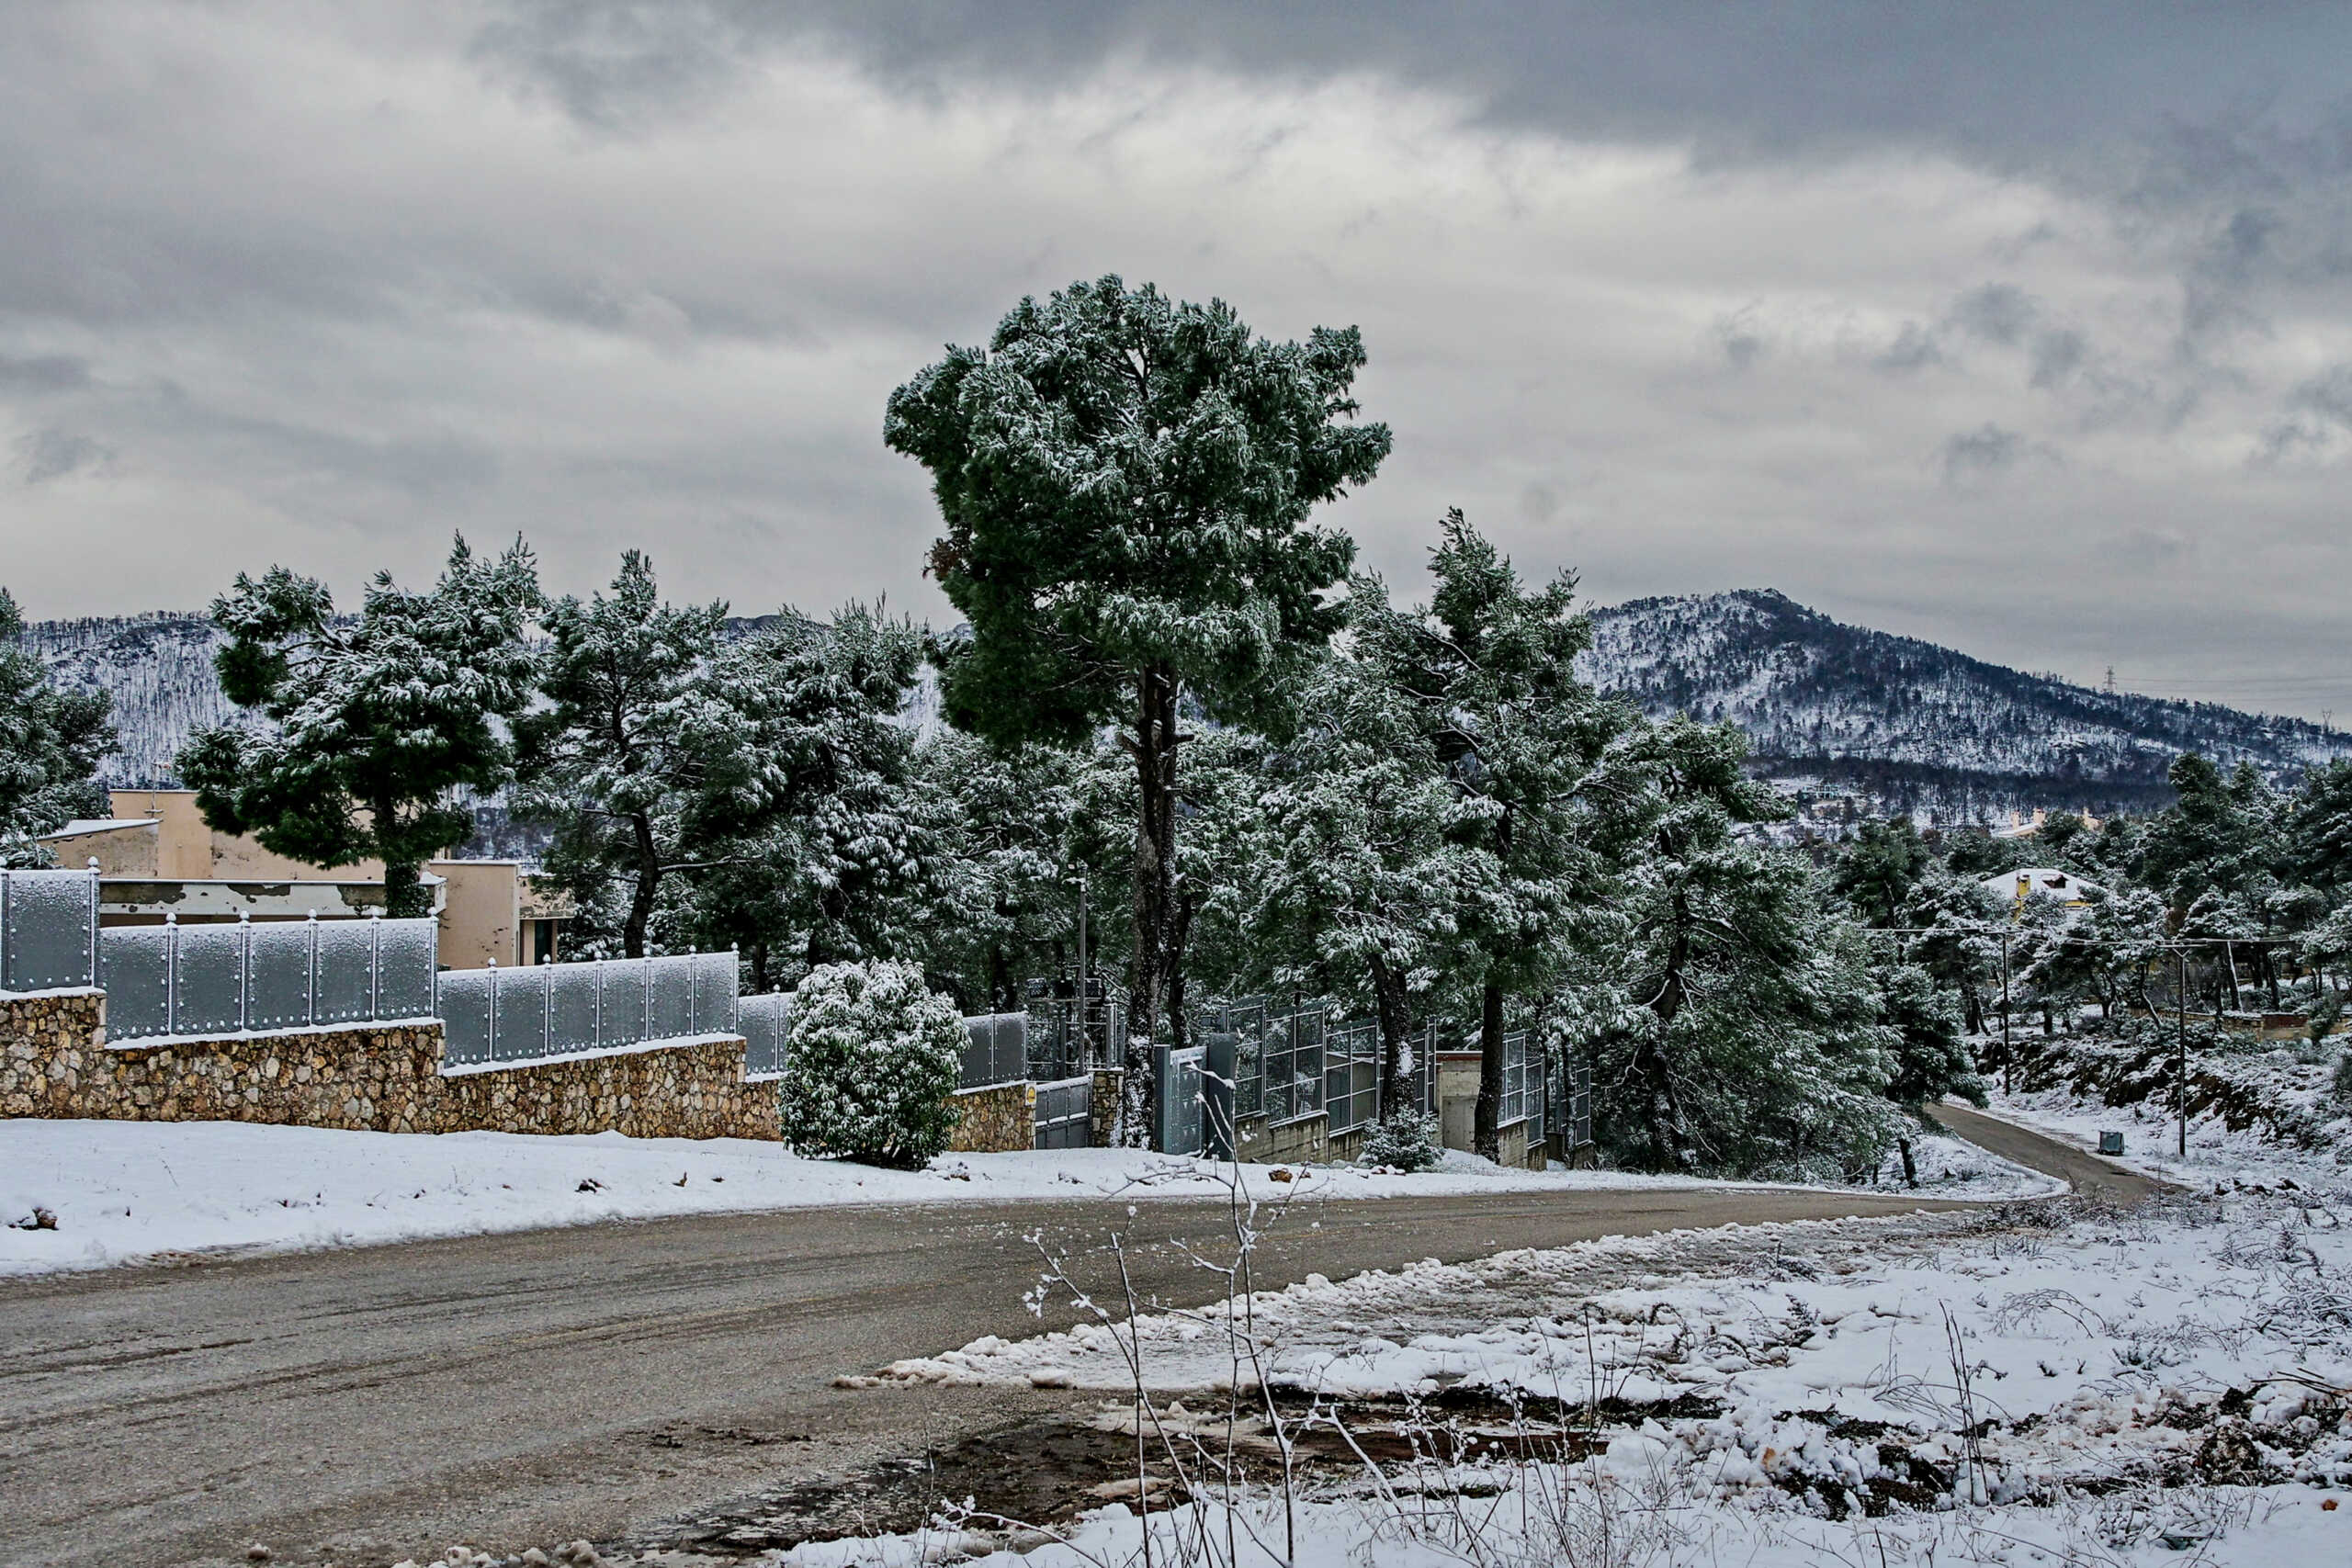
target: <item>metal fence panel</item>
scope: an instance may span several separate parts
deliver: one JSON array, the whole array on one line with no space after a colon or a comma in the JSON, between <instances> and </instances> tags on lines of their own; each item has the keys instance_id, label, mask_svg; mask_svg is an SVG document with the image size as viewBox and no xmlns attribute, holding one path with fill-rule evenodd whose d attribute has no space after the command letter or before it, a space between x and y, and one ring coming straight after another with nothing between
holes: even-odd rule
<instances>
[{"instance_id":1,"label":"metal fence panel","mask_svg":"<svg viewBox=\"0 0 2352 1568\"><path fill-rule=\"evenodd\" d=\"M1027 1039L1028 1014L1017 1012L967 1017L964 1021L967 1038L962 1059L960 1087L968 1089L1023 1080L1030 1076Z\"/></svg>"},{"instance_id":2,"label":"metal fence panel","mask_svg":"<svg viewBox=\"0 0 2352 1568\"><path fill-rule=\"evenodd\" d=\"M451 1066L476 1066L492 1062L492 983L495 971L452 971L439 976L438 1010L444 1023L444 1061Z\"/></svg>"},{"instance_id":3,"label":"metal fence panel","mask_svg":"<svg viewBox=\"0 0 2352 1568\"><path fill-rule=\"evenodd\" d=\"M737 1032L740 966L736 954L730 951L698 954L690 959L694 987L694 1032L707 1035Z\"/></svg>"},{"instance_id":4,"label":"metal fence panel","mask_svg":"<svg viewBox=\"0 0 2352 1568\"><path fill-rule=\"evenodd\" d=\"M737 1026L746 1040L746 1073L752 1077L781 1075L788 1054L790 994L779 992L740 998Z\"/></svg>"},{"instance_id":5,"label":"metal fence panel","mask_svg":"<svg viewBox=\"0 0 2352 1568\"><path fill-rule=\"evenodd\" d=\"M650 972L641 961L621 961L601 964L602 1013L599 1036L603 1047L638 1043L647 1039Z\"/></svg>"},{"instance_id":6,"label":"metal fence panel","mask_svg":"<svg viewBox=\"0 0 2352 1568\"><path fill-rule=\"evenodd\" d=\"M431 918L383 919L378 923L377 996L374 1017L385 1021L433 1017L435 1010L438 922Z\"/></svg>"},{"instance_id":7,"label":"metal fence panel","mask_svg":"<svg viewBox=\"0 0 2352 1568\"><path fill-rule=\"evenodd\" d=\"M646 1038L651 1040L685 1038L695 1033L693 974L690 964L656 959L648 963L648 982L650 992L650 1020Z\"/></svg>"},{"instance_id":8,"label":"metal fence panel","mask_svg":"<svg viewBox=\"0 0 2352 1568\"><path fill-rule=\"evenodd\" d=\"M322 921L315 926L316 968L315 1021L325 1024L367 1021L376 1017L374 956L381 920L369 919Z\"/></svg>"},{"instance_id":9,"label":"metal fence panel","mask_svg":"<svg viewBox=\"0 0 2352 1568\"><path fill-rule=\"evenodd\" d=\"M548 1032L548 967L492 970L492 1060L523 1061L551 1055Z\"/></svg>"},{"instance_id":10,"label":"metal fence panel","mask_svg":"<svg viewBox=\"0 0 2352 1568\"><path fill-rule=\"evenodd\" d=\"M1091 1074L1037 1086L1034 1111L1035 1146L1039 1149L1083 1148L1091 1145L1092 1077Z\"/></svg>"},{"instance_id":11,"label":"metal fence panel","mask_svg":"<svg viewBox=\"0 0 2352 1568\"><path fill-rule=\"evenodd\" d=\"M548 989L548 1045L551 1052L565 1053L594 1049L601 1043L598 1024L598 995L601 966L594 964L542 964Z\"/></svg>"},{"instance_id":12,"label":"metal fence panel","mask_svg":"<svg viewBox=\"0 0 2352 1568\"><path fill-rule=\"evenodd\" d=\"M96 984L97 915L97 878L88 871L0 871L0 990L25 992L85 988Z\"/></svg>"},{"instance_id":13,"label":"metal fence panel","mask_svg":"<svg viewBox=\"0 0 2352 1568\"><path fill-rule=\"evenodd\" d=\"M1158 1125L1154 1146L1161 1153L1182 1156L1200 1156L1204 1145L1203 1076L1204 1047L1193 1046L1180 1050L1163 1046L1155 1052L1158 1084Z\"/></svg>"},{"instance_id":14,"label":"metal fence panel","mask_svg":"<svg viewBox=\"0 0 2352 1568\"><path fill-rule=\"evenodd\" d=\"M254 1032L307 1026L311 1020L312 921L253 924L247 927L249 976L246 1012L246 1029Z\"/></svg>"},{"instance_id":15,"label":"metal fence panel","mask_svg":"<svg viewBox=\"0 0 2352 1568\"><path fill-rule=\"evenodd\" d=\"M174 1009L169 1032L181 1036L237 1033L243 1030L244 956L244 924L178 926Z\"/></svg>"},{"instance_id":16,"label":"metal fence panel","mask_svg":"<svg viewBox=\"0 0 2352 1568\"><path fill-rule=\"evenodd\" d=\"M109 1039L164 1035L170 1030L171 944L174 933L170 926L114 928L102 931L100 983L107 993L107 1027Z\"/></svg>"}]
</instances>

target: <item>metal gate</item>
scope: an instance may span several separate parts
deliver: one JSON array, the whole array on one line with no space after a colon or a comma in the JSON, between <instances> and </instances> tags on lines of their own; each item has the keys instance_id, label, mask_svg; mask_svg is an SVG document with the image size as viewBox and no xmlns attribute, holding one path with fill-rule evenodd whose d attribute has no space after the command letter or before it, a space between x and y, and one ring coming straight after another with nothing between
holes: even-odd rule
<instances>
[{"instance_id":1,"label":"metal gate","mask_svg":"<svg viewBox=\"0 0 2352 1568\"><path fill-rule=\"evenodd\" d=\"M1035 1087L1035 1147L1040 1150L1082 1148L1091 1145L1092 1077L1088 1075Z\"/></svg>"},{"instance_id":2,"label":"metal gate","mask_svg":"<svg viewBox=\"0 0 2352 1568\"><path fill-rule=\"evenodd\" d=\"M1204 1151L1204 1046L1193 1046L1180 1050L1170 1047L1155 1048L1155 1071L1157 1077L1158 1124L1153 1145L1159 1153L1196 1156Z\"/></svg>"}]
</instances>

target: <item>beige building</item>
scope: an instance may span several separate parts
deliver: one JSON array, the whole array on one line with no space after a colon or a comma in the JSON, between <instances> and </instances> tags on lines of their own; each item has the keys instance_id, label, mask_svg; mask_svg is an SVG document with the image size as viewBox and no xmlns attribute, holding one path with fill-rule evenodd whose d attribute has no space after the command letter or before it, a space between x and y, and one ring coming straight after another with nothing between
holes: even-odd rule
<instances>
[{"instance_id":1,"label":"beige building","mask_svg":"<svg viewBox=\"0 0 2352 1568\"><path fill-rule=\"evenodd\" d=\"M62 867L96 863L100 876L101 921L106 925L161 924L168 913L185 924L235 919L359 919L384 908L380 862L322 869L277 854L245 836L220 833L205 823L190 790L124 789L111 792L111 818L74 822L41 840ZM440 963L455 969L535 963L555 954L566 912L555 897L539 891L516 861L436 860L426 864L424 881L440 925Z\"/></svg>"}]
</instances>

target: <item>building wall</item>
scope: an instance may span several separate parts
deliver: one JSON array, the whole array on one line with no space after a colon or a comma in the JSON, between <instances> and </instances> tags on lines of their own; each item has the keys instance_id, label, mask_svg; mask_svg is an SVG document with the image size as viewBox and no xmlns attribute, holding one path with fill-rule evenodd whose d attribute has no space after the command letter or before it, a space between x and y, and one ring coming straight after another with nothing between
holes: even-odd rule
<instances>
[{"instance_id":1,"label":"building wall","mask_svg":"<svg viewBox=\"0 0 2352 1568\"><path fill-rule=\"evenodd\" d=\"M428 863L425 871L445 880L445 900L441 913L440 963L455 969L479 969L489 965L512 966L524 961L521 940L522 924L519 863L509 861L475 862L437 860Z\"/></svg>"},{"instance_id":2,"label":"building wall","mask_svg":"<svg viewBox=\"0 0 2352 1568\"><path fill-rule=\"evenodd\" d=\"M489 1130L535 1134L618 1132L633 1136L780 1138L776 1081L746 1082L742 1042L722 1040L442 1077L442 1031L438 1023L292 1031L274 1035L115 1048L105 1044L103 993L88 991L0 998L0 1116L164 1121L233 1121L402 1133Z\"/></svg>"},{"instance_id":3,"label":"building wall","mask_svg":"<svg viewBox=\"0 0 2352 1568\"><path fill-rule=\"evenodd\" d=\"M110 815L119 818L154 818L159 823L158 860L153 874L164 879L267 882L320 880L381 881L382 863L366 859L352 865L322 868L269 852L250 837L216 832L204 821L192 790L123 789L110 791Z\"/></svg>"},{"instance_id":4,"label":"building wall","mask_svg":"<svg viewBox=\"0 0 2352 1568\"><path fill-rule=\"evenodd\" d=\"M50 848L60 869L83 869L95 859L102 877L155 877L161 842L158 823L131 821L114 829L41 837L40 841Z\"/></svg>"}]
</instances>

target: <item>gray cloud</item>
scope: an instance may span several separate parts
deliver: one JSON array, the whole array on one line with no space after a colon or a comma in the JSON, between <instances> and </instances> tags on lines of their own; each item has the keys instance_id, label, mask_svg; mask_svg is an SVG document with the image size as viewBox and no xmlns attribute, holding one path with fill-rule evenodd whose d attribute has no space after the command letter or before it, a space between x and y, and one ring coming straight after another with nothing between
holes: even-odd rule
<instances>
[{"instance_id":1,"label":"gray cloud","mask_svg":"<svg viewBox=\"0 0 2352 1568\"><path fill-rule=\"evenodd\" d=\"M90 437L45 427L18 438L19 472L26 486L40 485L73 474L102 470L115 454Z\"/></svg>"},{"instance_id":2,"label":"gray cloud","mask_svg":"<svg viewBox=\"0 0 2352 1568\"><path fill-rule=\"evenodd\" d=\"M935 525L921 474L879 445L882 400L945 342L976 342L1019 296L1109 270L1235 304L1269 333L1356 321L1371 350L1363 399L1400 437L1385 476L1338 511L1373 567L1411 581L1441 509L1458 501L1533 570L1577 565L1602 598L1771 581L1824 606L2034 666L2352 669L2340 605L2343 427L2313 367L2352 362L2352 138L2335 62L2352 52L2352 15L2338 8L1996 2L1973 7L1602 3L1148 7L1062 0L254 0L219 8L122 0L107 8L27 7L0 62L0 448L45 481L0 487L12 582L35 615L200 603L233 570L283 558L350 587L376 565L427 575L452 530L530 536L559 590L603 582L623 546L650 545L673 592L759 608L876 594L940 615L919 563ZM2194 621L2194 563L2145 550L2131 592L2102 593L2101 540L2195 537L2229 516L2245 615Z\"/></svg>"}]
</instances>

